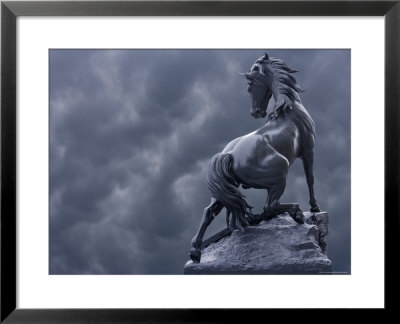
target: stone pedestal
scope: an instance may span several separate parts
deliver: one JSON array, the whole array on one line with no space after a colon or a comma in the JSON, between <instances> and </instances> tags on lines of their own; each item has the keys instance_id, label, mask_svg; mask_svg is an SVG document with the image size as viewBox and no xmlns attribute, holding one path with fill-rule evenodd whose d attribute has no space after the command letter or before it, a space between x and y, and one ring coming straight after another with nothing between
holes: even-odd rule
<instances>
[{"instance_id":1,"label":"stone pedestal","mask_svg":"<svg viewBox=\"0 0 400 324\"><path fill-rule=\"evenodd\" d=\"M245 227L244 231L236 230L204 248L200 263L194 263L190 260L184 265L184 274L326 274L332 272L332 264L327 255L327 245L324 238L328 233L328 216L326 212L315 213L305 212L305 224L297 224L287 212L267 221L262 221L259 225Z\"/></svg>"}]
</instances>

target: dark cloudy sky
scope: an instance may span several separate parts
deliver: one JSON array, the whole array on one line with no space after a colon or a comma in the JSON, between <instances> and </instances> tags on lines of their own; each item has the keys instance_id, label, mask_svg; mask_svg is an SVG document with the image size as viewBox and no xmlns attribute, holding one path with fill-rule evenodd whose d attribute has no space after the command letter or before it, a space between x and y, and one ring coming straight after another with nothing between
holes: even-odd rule
<instances>
[{"instance_id":1,"label":"dark cloudy sky","mask_svg":"<svg viewBox=\"0 0 400 324\"><path fill-rule=\"evenodd\" d=\"M205 174L208 160L231 140L260 127L266 120L254 120L250 115L250 97L246 90L245 80L237 73L247 71L265 50L50 50L50 274L183 274L183 264L188 260L190 241L198 226L203 209L210 202L210 194L205 181ZM267 50L270 56L281 58L291 67L297 69L296 79L305 91L300 97L316 123L315 170L315 192L321 209L328 211L330 216L329 255L333 263L334 271L350 273L350 50ZM303 210L308 210L308 191L301 162L297 160L290 171L286 190L281 202L299 202ZM266 197L265 190L245 190L250 204L261 210ZM209 228L206 237L225 227L223 212Z\"/></svg>"}]
</instances>

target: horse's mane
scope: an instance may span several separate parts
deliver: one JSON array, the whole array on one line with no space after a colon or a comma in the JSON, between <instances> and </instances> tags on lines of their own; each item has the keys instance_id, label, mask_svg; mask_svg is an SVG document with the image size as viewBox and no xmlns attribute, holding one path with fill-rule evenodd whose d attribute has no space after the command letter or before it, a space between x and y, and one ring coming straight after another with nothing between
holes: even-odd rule
<instances>
[{"instance_id":1,"label":"horse's mane","mask_svg":"<svg viewBox=\"0 0 400 324\"><path fill-rule=\"evenodd\" d=\"M298 72L298 71L289 67L286 63L279 59L272 57L268 58L261 58L255 63L259 63L262 67L264 73L268 74L269 70L272 74L272 91L275 95L276 99L274 110L277 113L283 112L285 113L289 110L293 108L292 105L295 100L301 102L298 93L305 91L301 88L292 74Z\"/></svg>"}]
</instances>

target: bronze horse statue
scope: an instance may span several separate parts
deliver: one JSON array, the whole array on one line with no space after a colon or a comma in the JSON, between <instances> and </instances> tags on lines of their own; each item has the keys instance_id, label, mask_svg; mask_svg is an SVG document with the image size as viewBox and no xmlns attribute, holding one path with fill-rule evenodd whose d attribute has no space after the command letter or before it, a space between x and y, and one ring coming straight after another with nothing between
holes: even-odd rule
<instances>
[{"instance_id":1,"label":"bronze horse statue","mask_svg":"<svg viewBox=\"0 0 400 324\"><path fill-rule=\"evenodd\" d=\"M315 127L313 121L301 102L299 93L303 91L297 83L292 74L296 72L280 59L270 57L266 54L257 60L248 73L241 74L246 78L252 101L251 115L255 118L265 118L269 101L273 95L275 103L273 110L268 116L267 122L260 128L250 133L233 140L219 153L210 160L208 168L207 183L212 195L211 203L204 210L199 229L193 238L190 256L194 262L200 262L202 240L207 227L225 206L227 225L231 230L238 229L243 230L244 226L257 224L262 220L266 220L287 211L297 223L304 223L304 216L298 204L288 204L280 203L280 199L285 189L288 171L296 158L300 158L303 164L309 191L311 212L321 211L314 196L313 156L314 152ZM268 194L263 213L259 215L251 214L252 207L247 204L245 197L239 190L240 185L245 189L249 188L266 189Z\"/></svg>"}]
</instances>

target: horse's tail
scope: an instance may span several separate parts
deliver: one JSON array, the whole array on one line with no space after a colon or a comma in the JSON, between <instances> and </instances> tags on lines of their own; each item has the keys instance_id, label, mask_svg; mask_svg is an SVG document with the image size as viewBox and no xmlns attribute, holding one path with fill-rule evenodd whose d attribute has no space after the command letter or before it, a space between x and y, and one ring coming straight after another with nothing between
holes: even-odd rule
<instances>
[{"instance_id":1,"label":"horse's tail","mask_svg":"<svg viewBox=\"0 0 400 324\"><path fill-rule=\"evenodd\" d=\"M222 203L222 205L226 208L227 214L227 220L228 226L232 229L239 228L241 230L242 226L249 225L245 215L249 213L247 209L251 210L252 207L248 205L243 194L238 189L239 184L231 170L233 158L231 154L227 153L217 153L210 161L208 166L207 183L213 197Z\"/></svg>"}]
</instances>

